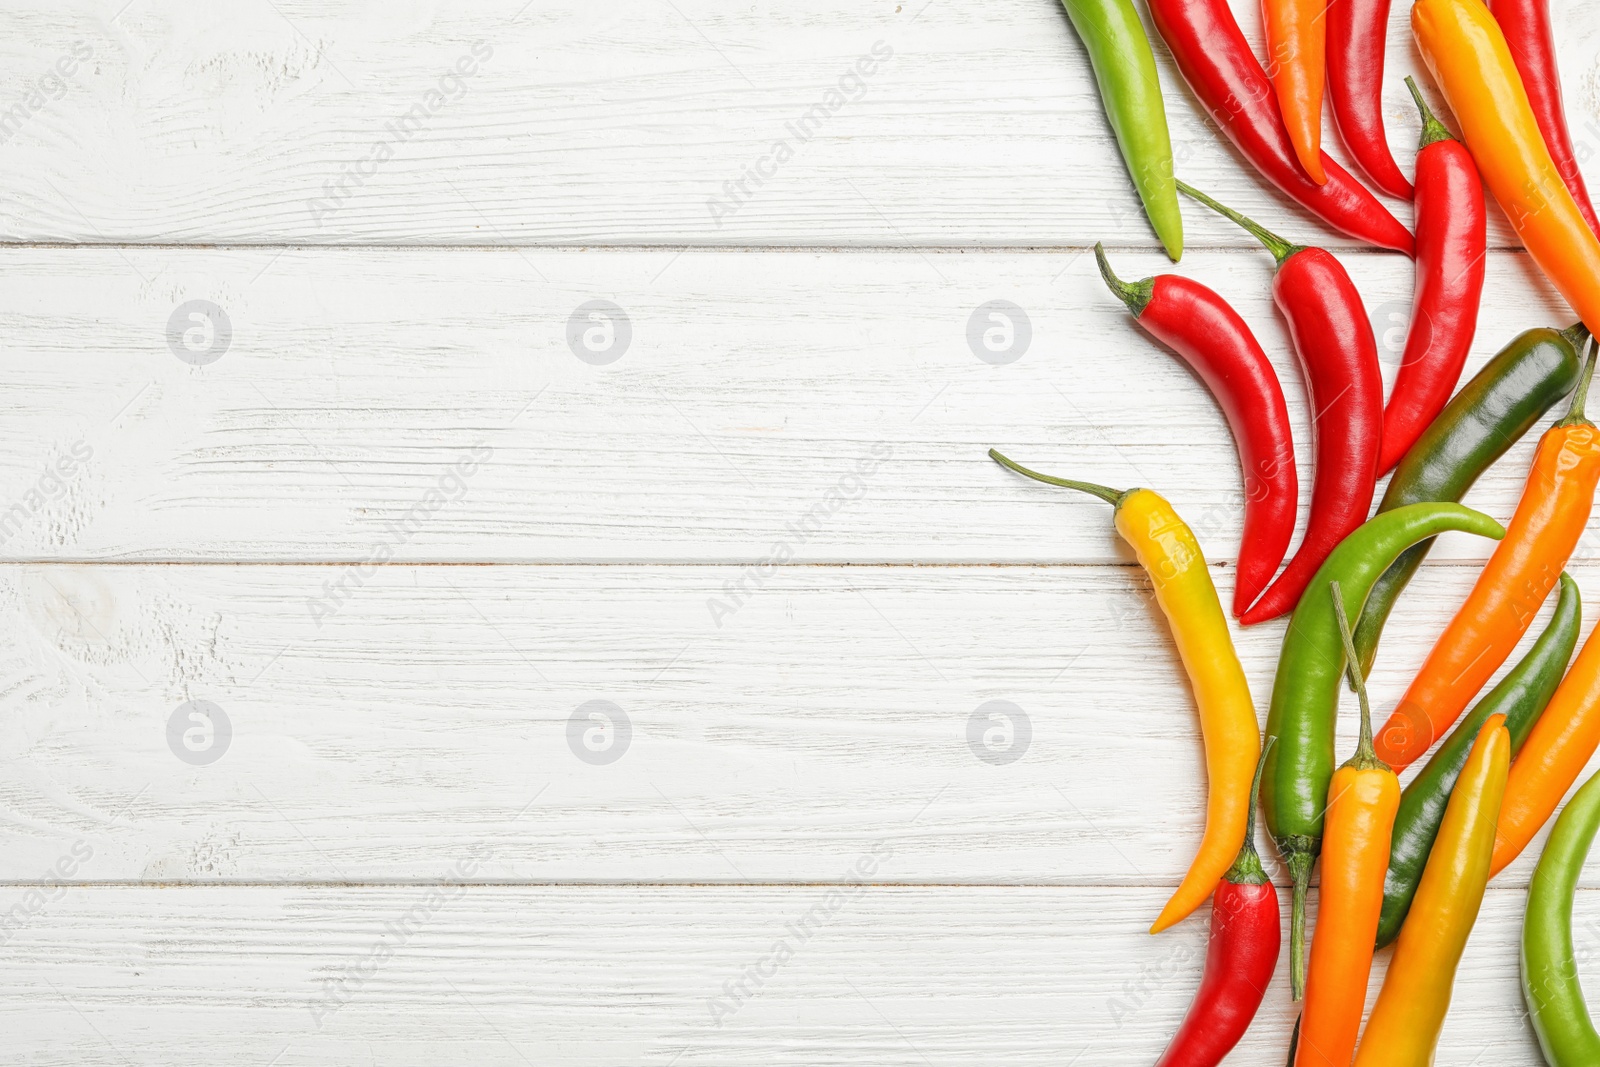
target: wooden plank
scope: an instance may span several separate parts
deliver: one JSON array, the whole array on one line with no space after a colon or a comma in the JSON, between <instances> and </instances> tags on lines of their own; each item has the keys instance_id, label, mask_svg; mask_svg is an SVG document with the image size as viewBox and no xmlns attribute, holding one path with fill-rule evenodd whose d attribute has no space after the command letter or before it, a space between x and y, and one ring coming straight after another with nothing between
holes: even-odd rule
<instances>
[{"instance_id":1,"label":"wooden plank","mask_svg":"<svg viewBox=\"0 0 1600 1067\"><path fill-rule=\"evenodd\" d=\"M0 660L9 709L0 743L0 799L7 829L0 880L29 882L81 839L94 853L74 876L91 881L354 881L426 879L450 863L464 841L489 841L497 850L481 881L832 881L843 861L887 834L897 842L884 881L1175 886L1203 829L1204 766L1190 692L1145 582L1133 568L785 567L738 596L735 568L582 566L340 567L95 565L4 568L0 575L0 620L11 637ZM1428 567L1400 609L1373 679L1375 705L1386 714L1474 575L1470 567ZM1237 635L1258 705L1266 705L1283 630L1278 622ZM1574 568L1591 603L1600 598L1600 566ZM1354 750L1354 704L1347 700L1339 751ZM191 701L222 709L209 738ZM1530 861L1507 872L1507 885L1526 881Z\"/></svg>"},{"instance_id":2,"label":"wooden plank","mask_svg":"<svg viewBox=\"0 0 1600 1067\"><path fill-rule=\"evenodd\" d=\"M1204 780L1191 699L1145 582L1111 535L1103 508L1011 479L982 456L994 443L1043 468L1164 490L1197 527L1225 593L1238 534L1236 463L1220 417L1186 372L1138 336L1100 284L1085 247L1106 238L1127 277L1163 269L1100 114L1081 49L1052 0L887 5L658 3L371 6L291 0L211 9L167 0L24 2L0 14L0 54L15 94L0 112L1 241L104 245L0 249L0 366L10 403L0 426L0 723L2 1014L12 1059L32 1063L914 1064L1151 1063L1194 989L1205 915L1156 940L1143 933L1199 838ZM1468 953L1440 1063L1538 1064L1516 992L1516 938L1531 854L1498 881ZM1305 403L1266 289L1270 263L1234 228L1187 208L1192 251L1180 269L1233 299L1275 354L1304 449ZM1183 175L1297 239L1336 240L1260 184L1207 127L1161 53ZM1380 709L1392 703L1470 581L1485 545L1447 539L1394 618L1373 683ZM1474 369L1518 329L1571 320L1523 256L1495 253ZM862 87L734 210L710 209L865 54L877 63ZM1600 144L1588 68L1600 26L1560 0L1554 10L1581 154ZM1400 256L1350 255L1394 373L1411 281ZM1012 362L982 356L969 339L974 313L995 299L1026 311L1032 344ZM1280 1064L1292 1015L1281 977L1234 1064ZM1417 67L1396 5L1386 110L1403 164L1417 123L1398 79ZM1265 704L1283 624L1237 634L1258 703ZM596 299L626 310L627 351L575 348ZM1530 452L1525 442L1474 493L1473 504L1508 515ZM749 997L727 992L789 936L797 951ZM1594 602L1600 557L1589 539L1573 571ZM1579 919L1585 981L1596 988L1595 924ZM228 344L205 348L207 303L227 312Z\"/></svg>"},{"instance_id":3,"label":"wooden plank","mask_svg":"<svg viewBox=\"0 0 1600 1067\"><path fill-rule=\"evenodd\" d=\"M748 245L1085 246L1096 240L1154 244L1098 103L1086 57L1059 5L1043 0L972 0L862 5L833 0L731 7L708 0L418 6L380 20L363 3L283 0L224 11L171 0L139 0L116 12L92 0L31 0L7 6L0 67L12 72L13 116L2 130L7 201L0 237L21 241ZM1303 236L1346 243L1264 185L1208 124L1159 43L1157 48L1180 173L1243 210ZM1586 80L1600 29L1575 0L1554 3L1569 105L1588 159L1600 134ZM1385 111L1397 157L1408 171L1419 123L1400 78L1418 70L1404 4L1392 10ZM1187 219L1194 245L1248 246L1249 237L1190 208ZM1257 4L1237 0L1239 18L1260 51ZM1496 212L1496 243L1510 238Z\"/></svg>"},{"instance_id":4,"label":"wooden plank","mask_svg":"<svg viewBox=\"0 0 1600 1067\"><path fill-rule=\"evenodd\" d=\"M332 1062L629 1065L855 1064L915 1067L975 1063L1147 1065L1159 1055L1195 988L1205 945L1204 915L1154 939L1142 927L1160 895L1149 890L1010 888L648 887L444 888L339 887L69 888L9 939L0 1010L12 1055L21 1062L99 1065L270 1062L288 1067ZM1517 982L1517 939L1525 893L1491 889L1462 963L1437 1062L1536 1067L1541 1061L1524 1017ZM1248 1036L1227 1061L1240 1067L1281 1065L1294 1015L1281 959L1279 974ZM1580 976L1593 989L1600 971L1589 952ZM1579 914L1600 912L1600 893L1584 892ZM1388 959L1384 952L1371 985L1374 998Z\"/></svg>"},{"instance_id":5,"label":"wooden plank","mask_svg":"<svg viewBox=\"0 0 1600 1067\"><path fill-rule=\"evenodd\" d=\"M0 429L0 560L368 560L386 551L405 561L754 561L787 552L798 562L1126 562L1101 504L1023 482L984 457L992 444L1044 470L1164 491L1198 531L1210 559L1229 561L1237 550L1240 487L1235 451L1217 407L1186 369L1137 330L1085 255L1014 253L545 252L27 249L6 251L0 318L8 409ZM1270 256L1194 252L1182 268L1234 301L1272 352L1294 416L1307 500L1313 465L1300 377L1269 295ZM1570 321L1523 256L1495 257L1471 372L1520 329ZM1409 268L1395 257L1348 258L1385 340L1386 373L1397 367L1410 297ZM1485 478L1470 500L1499 517L1511 514L1532 445L1526 441ZM985 305L1008 300L1027 316L1029 341L997 356L984 346ZM630 341L578 310L596 298L623 307ZM1163 268L1160 255L1116 252L1115 266L1131 279ZM575 314L578 352L609 342L620 356L604 366L578 358L567 338ZM210 301L229 322L226 350L201 314L191 301ZM1482 544L1441 547L1442 553L1482 554Z\"/></svg>"}]
</instances>

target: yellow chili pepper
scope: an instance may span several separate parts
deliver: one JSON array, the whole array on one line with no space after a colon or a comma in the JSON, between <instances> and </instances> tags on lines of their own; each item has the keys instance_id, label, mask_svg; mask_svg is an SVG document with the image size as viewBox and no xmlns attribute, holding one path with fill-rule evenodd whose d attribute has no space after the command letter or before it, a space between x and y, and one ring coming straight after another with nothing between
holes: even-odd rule
<instances>
[{"instance_id":1,"label":"yellow chili pepper","mask_svg":"<svg viewBox=\"0 0 1600 1067\"><path fill-rule=\"evenodd\" d=\"M1484 0L1417 0L1412 9L1412 28L1423 57L1461 125L1462 137L1489 187L1531 255L1591 331L1600 332L1600 241L1588 226L1550 154L1503 33Z\"/></svg>"},{"instance_id":2,"label":"yellow chili pepper","mask_svg":"<svg viewBox=\"0 0 1600 1067\"><path fill-rule=\"evenodd\" d=\"M1511 743L1502 715L1493 715L1485 722L1454 788L1411 908L1403 925L1390 966L1355 1059L1355 1067L1430 1067L1447 1012L1455 973L1481 905L1489 874L1496 825L1508 775Z\"/></svg>"},{"instance_id":3,"label":"yellow chili pepper","mask_svg":"<svg viewBox=\"0 0 1600 1067\"><path fill-rule=\"evenodd\" d=\"M1260 733L1248 683L1235 650L1224 612L1195 534L1161 495L1147 489L1119 491L1097 485L1043 475L1020 466L991 448L989 455L999 464L1038 481L1086 492L1114 505L1114 525L1151 577L1157 601L1165 614L1193 688L1200 715L1209 783L1206 825L1201 845L1190 869L1150 930L1156 934L1182 920L1206 900L1235 860L1246 829L1255 768L1260 752Z\"/></svg>"}]
</instances>

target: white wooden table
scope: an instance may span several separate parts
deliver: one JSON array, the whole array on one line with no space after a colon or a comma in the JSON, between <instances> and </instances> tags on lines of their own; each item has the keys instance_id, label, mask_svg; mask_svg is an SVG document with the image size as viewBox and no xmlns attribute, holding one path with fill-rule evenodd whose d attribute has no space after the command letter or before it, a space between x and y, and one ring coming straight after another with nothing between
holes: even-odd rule
<instances>
[{"instance_id":1,"label":"white wooden table","mask_svg":"<svg viewBox=\"0 0 1600 1067\"><path fill-rule=\"evenodd\" d=\"M0 1059L25 1064L1130 1065L1152 1063L1196 987L1206 914L1156 939L1143 931L1185 868L1200 831L1204 782L1193 704L1166 632L1102 505L1021 481L984 458L990 444L1047 471L1162 490L1198 530L1226 599L1239 532L1237 462L1222 419L1195 379L1135 330L1100 282L1086 248L1103 239L1127 278L1164 269L1101 116L1081 47L1052 0L707 1L11 0L0 15L1 118L0 451L0 812ZM1537 1064L1517 992L1515 947L1530 860L1495 883L1465 960L1439 1063ZM1186 205L1190 249L1179 269L1223 291L1260 333L1283 376L1304 457L1306 404L1267 289L1272 260L1234 228ZM1293 238L1349 248L1259 182L1211 130L1161 52L1181 174ZM1386 712L1472 577L1485 546L1446 539L1397 612L1372 687ZM1521 328L1571 322L1495 215L1487 304L1469 373ZM1600 149L1600 19L1579 0L1556 0L1568 104L1585 157ZM1410 300L1410 266L1399 256L1347 249L1393 376ZM1404 168L1418 125L1399 78L1418 64L1396 4L1387 108ZM1292 1012L1281 980L1231 1064L1281 1064ZM1027 342L980 359L968 320L994 299L1023 309ZM1530 450L1524 442L1468 498L1503 519L1517 498ZM1259 706L1266 704L1282 623L1237 635ZM1600 991L1600 893L1585 892L1584 975ZM973 717L995 700L1014 707L1015 733L986 749ZM1600 541L1571 569L1600 605Z\"/></svg>"}]
</instances>

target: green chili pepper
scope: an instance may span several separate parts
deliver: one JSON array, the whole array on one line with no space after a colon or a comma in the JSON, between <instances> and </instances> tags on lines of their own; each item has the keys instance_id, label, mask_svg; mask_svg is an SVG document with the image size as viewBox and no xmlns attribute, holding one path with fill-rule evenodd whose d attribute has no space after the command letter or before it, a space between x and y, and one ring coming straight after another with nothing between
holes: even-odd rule
<instances>
[{"instance_id":1,"label":"green chili pepper","mask_svg":"<svg viewBox=\"0 0 1600 1067\"><path fill-rule=\"evenodd\" d=\"M1347 661L1331 597L1303 596L1291 617L1281 650L1265 732L1280 739L1267 759L1260 798L1262 816L1294 880L1291 932L1291 989L1298 1000L1304 984L1304 904L1312 866L1320 847L1327 794L1334 767L1335 722L1340 683ZM1374 517L1346 537L1328 556L1307 588L1318 589L1338 581L1347 618L1359 616L1374 582L1403 550L1420 541L1451 529L1499 539L1505 530L1490 517L1455 503L1416 503Z\"/></svg>"},{"instance_id":2,"label":"green chili pepper","mask_svg":"<svg viewBox=\"0 0 1600 1067\"><path fill-rule=\"evenodd\" d=\"M1600 1062L1600 1039L1586 1007L1578 975L1572 932L1572 915L1576 884L1600 824L1600 774L1590 778L1570 800L1555 825L1532 878L1525 915L1521 951L1523 992L1530 1018L1546 1062L1552 1067L1589 1067Z\"/></svg>"},{"instance_id":3,"label":"green chili pepper","mask_svg":"<svg viewBox=\"0 0 1600 1067\"><path fill-rule=\"evenodd\" d=\"M1390 857L1376 944L1380 949L1396 939L1411 904L1445 812L1452 791L1481 728L1491 715L1504 714L1514 756L1520 749L1560 683L1578 641L1581 617L1581 602L1577 584L1564 572L1560 578L1560 592L1553 618L1527 654L1473 710L1450 735L1404 791L1392 832Z\"/></svg>"},{"instance_id":4,"label":"green chili pepper","mask_svg":"<svg viewBox=\"0 0 1600 1067\"><path fill-rule=\"evenodd\" d=\"M1577 353L1588 333L1580 323L1565 331L1543 328L1528 330L1512 340L1461 389L1401 460L1378 507L1379 514L1422 501L1459 501L1480 475L1576 385L1581 362ZM1433 544L1431 539L1404 552L1374 586L1354 636L1364 678L1370 674L1379 638L1394 604Z\"/></svg>"},{"instance_id":5,"label":"green chili pepper","mask_svg":"<svg viewBox=\"0 0 1600 1067\"><path fill-rule=\"evenodd\" d=\"M1131 0L1061 0L1074 27L1084 43L1093 68L1104 109L1153 228L1173 261L1179 261L1183 248L1183 225L1177 198L1170 138L1159 79L1149 39Z\"/></svg>"}]
</instances>

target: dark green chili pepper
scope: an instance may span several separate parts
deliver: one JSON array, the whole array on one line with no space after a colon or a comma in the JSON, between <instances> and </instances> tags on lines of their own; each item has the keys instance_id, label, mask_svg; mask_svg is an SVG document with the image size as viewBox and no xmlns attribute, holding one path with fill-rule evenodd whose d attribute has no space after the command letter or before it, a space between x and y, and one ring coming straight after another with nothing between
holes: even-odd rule
<instances>
[{"instance_id":1,"label":"dark green chili pepper","mask_svg":"<svg viewBox=\"0 0 1600 1067\"><path fill-rule=\"evenodd\" d=\"M1459 501L1480 475L1576 385L1581 362L1577 353L1588 333L1580 323L1562 332L1547 327L1529 330L1514 338L1458 392L1401 460L1378 507L1378 514L1421 501ZM1431 538L1403 553L1374 586L1354 635L1364 677L1370 674L1379 637L1395 602L1432 546Z\"/></svg>"},{"instance_id":2,"label":"dark green chili pepper","mask_svg":"<svg viewBox=\"0 0 1600 1067\"><path fill-rule=\"evenodd\" d=\"M1320 848L1327 794L1334 767L1335 722L1340 682L1347 662L1331 597L1303 596L1291 617L1282 645L1265 732L1280 739L1266 762L1260 798L1262 816L1294 880L1291 934L1291 989L1298 1000L1304 984L1304 907L1311 869ZM1307 588L1318 589L1338 581L1347 618L1359 617L1373 583L1406 547L1451 529L1498 539L1505 535L1499 523L1484 514L1454 503L1417 503L1375 516L1346 537L1328 556Z\"/></svg>"},{"instance_id":3,"label":"dark green chili pepper","mask_svg":"<svg viewBox=\"0 0 1600 1067\"><path fill-rule=\"evenodd\" d=\"M1521 951L1522 986L1529 1017L1547 1063L1552 1067L1589 1067L1600 1062L1600 1038L1588 1012L1579 980L1572 931L1572 915L1576 885L1600 823L1600 773L1588 780L1570 800L1555 825L1532 878L1524 921Z\"/></svg>"},{"instance_id":4,"label":"dark green chili pepper","mask_svg":"<svg viewBox=\"0 0 1600 1067\"><path fill-rule=\"evenodd\" d=\"M1069 17L1085 46L1094 71L1104 110L1153 228L1173 261L1180 260L1183 248L1183 224L1177 198L1170 138L1159 78L1148 36L1131 0L1061 0Z\"/></svg>"},{"instance_id":5,"label":"dark green chili pepper","mask_svg":"<svg viewBox=\"0 0 1600 1067\"><path fill-rule=\"evenodd\" d=\"M1422 875L1452 791L1481 728L1491 715L1503 714L1515 756L1560 683L1578 641L1582 605L1577 585L1565 572L1560 576L1558 601L1552 619L1527 654L1462 721L1403 792L1392 833L1390 858L1376 943L1380 949L1397 938Z\"/></svg>"}]
</instances>

